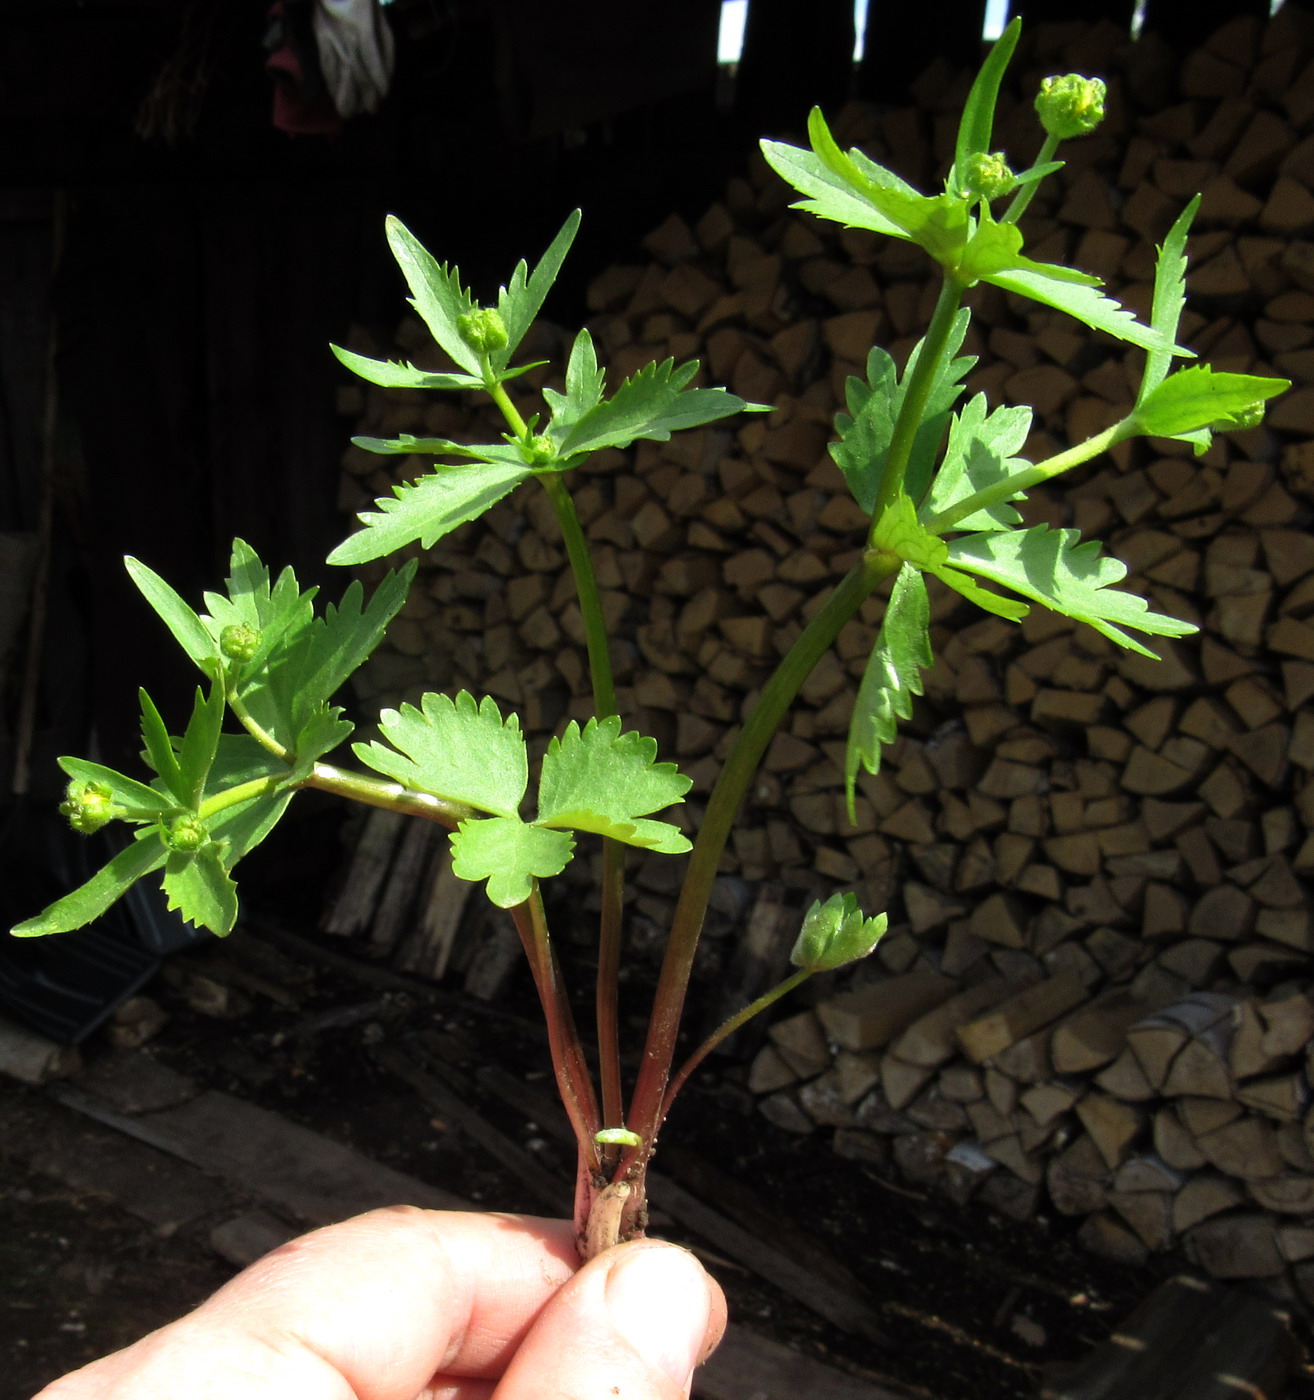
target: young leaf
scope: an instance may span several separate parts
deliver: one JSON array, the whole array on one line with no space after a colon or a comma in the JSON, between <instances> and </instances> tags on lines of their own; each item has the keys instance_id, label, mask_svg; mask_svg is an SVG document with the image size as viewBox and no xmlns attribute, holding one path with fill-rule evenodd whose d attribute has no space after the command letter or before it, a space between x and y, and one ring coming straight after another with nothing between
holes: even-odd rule
<instances>
[{"instance_id":1,"label":"young leaf","mask_svg":"<svg viewBox=\"0 0 1314 1400\"><path fill-rule=\"evenodd\" d=\"M933 481L925 509L932 514L944 511L955 503L1004 480L1028 466L1024 459L1011 455L1022 448L1031 430L1032 410L1023 404L989 411L984 393L976 395L954 416L943 461ZM976 512L958 522L955 528L970 531L1012 526L1023 519L1017 510L1006 502Z\"/></svg>"},{"instance_id":2,"label":"young leaf","mask_svg":"<svg viewBox=\"0 0 1314 1400\"><path fill-rule=\"evenodd\" d=\"M641 819L682 800L692 783L672 763L656 763L657 742L633 732L622 734L619 715L588 720L582 731L572 720L559 740L553 737L544 756L539 791L538 826L585 830L638 846L676 854L690 849L690 843L669 823Z\"/></svg>"},{"instance_id":3,"label":"young leaf","mask_svg":"<svg viewBox=\"0 0 1314 1400\"><path fill-rule=\"evenodd\" d=\"M216 638L210 634L194 610L190 608L176 591L152 570L135 558L126 555L125 565L132 580L190 658L209 675L220 660L220 654Z\"/></svg>"},{"instance_id":4,"label":"young leaf","mask_svg":"<svg viewBox=\"0 0 1314 1400\"><path fill-rule=\"evenodd\" d=\"M785 143L763 140L761 146L765 159L788 185L810 197L796 202L790 206L848 227L865 228L887 236L905 239L910 238L903 228L876 209L852 187L847 180L835 175L815 153ZM907 186L908 194L917 193Z\"/></svg>"},{"instance_id":5,"label":"young leaf","mask_svg":"<svg viewBox=\"0 0 1314 1400\"><path fill-rule=\"evenodd\" d=\"M452 871L460 878L474 882L486 879L488 898L499 907L510 908L523 903L531 896L534 878L546 878L560 873L571 860L574 843L569 833L527 824L513 815L463 821L451 838L453 858Z\"/></svg>"},{"instance_id":6,"label":"young leaf","mask_svg":"<svg viewBox=\"0 0 1314 1400\"><path fill-rule=\"evenodd\" d=\"M503 498L532 471L528 465L505 462L483 462L457 467L448 467L394 488L394 495L376 500L377 511L360 513L364 528L336 547L327 559L332 564L358 564L374 560L417 541L426 549L461 524L480 515Z\"/></svg>"},{"instance_id":7,"label":"young leaf","mask_svg":"<svg viewBox=\"0 0 1314 1400\"><path fill-rule=\"evenodd\" d=\"M434 457L455 457L475 461L500 460L523 464L524 459L517 448L508 444L489 444L467 445L440 438L418 438L403 432L396 439L383 439L365 436L356 436L351 439L353 444L366 450L381 455L416 455Z\"/></svg>"},{"instance_id":8,"label":"young leaf","mask_svg":"<svg viewBox=\"0 0 1314 1400\"><path fill-rule=\"evenodd\" d=\"M73 780L88 783L99 783L107 787L116 806L122 809L122 815L125 820L146 820L156 818L163 812L175 809L179 805L171 796L103 765L87 760L65 756L57 760L60 767Z\"/></svg>"},{"instance_id":9,"label":"young leaf","mask_svg":"<svg viewBox=\"0 0 1314 1400\"><path fill-rule=\"evenodd\" d=\"M955 169L961 173L971 155L989 153L995 109L1001 81L1018 42L1021 28L1021 20L1013 19L992 47L971 88L961 116L955 151Z\"/></svg>"},{"instance_id":10,"label":"young leaf","mask_svg":"<svg viewBox=\"0 0 1314 1400\"><path fill-rule=\"evenodd\" d=\"M1223 430L1255 426L1262 416L1264 402L1290 389L1290 381L1285 379L1214 371L1207 366L1193 366L1168 376L1142 398L1135 409L1135 418L1141 432L1156 437L1175 437L1203 429Z\"/></svg>"},{"instance_id":11,"label":"young leaf","mask_svg":"<svg viewBox=\"0 0 1314 1400\"><path fill-rule=\"evenodd\" d=\"M504 366L538 314L578 231L581 215L576 209L567 218L561 229L528 278L524 261L519 262L508 285L500 291L498 305L508 336L507 346L492 357L495 368Z\"/></svg>"},{"instance_id":12,"label":"young leaf","mask_svg":"<svg viewBox=\"0 0 1314 1400\"><path fill-rule=\"evenodd\" d=\"M191 786L184 776L163 719L147 692L142 688L138 691L141 714L141 727L147 762L158 775L167 791L173 796L177 805L188 808L192 806L193 796Z\"/></svg>"},{"instance_id":13,"label":"young leaf","mask_svg":"<svg viewBox=\"0 0 1314 1400\"><path fill-rule=\"evenodd\" d=\"M127 847L116 855L83 885L51 904L39 915L15 926L11 931L16 937L33 937L71 931L90 923L101 915L139 879L165 865L167 853L153 829L146 829Z\"/></svg>"},{"instance_id":14,"label":"young leaf","mask_svg":"<svg viewBox=\"0 0 1314 1400\"><path fill-rule=\"evenodd\" d=\"M1148 352L1137 401L1138 405L1164 381L1170 367L1181 315L1185 305L1186 241L1190 226L1200 205L1201 195L1196 195L1181 212L1158 251L1151 311L1151 326L1160 335L1160 345Z\"/></svg>"},{"instance_id":15,"label":"young leaf","mask_svg":"<svg viewBox=\"0 0 1314 1400\"><path fill-rule=\"evenodd\" d=\"M599 405L602 401L605 373L598 365L594 345L588 331L583 328L578 334L572 348L567 367L564 395L547 386L541 391L550 411L550 427L556 437L563 438L580 419Z\"/></svg>"},{"instance_id":16,"label":"young leaf","mask_svg":"<svg viewBox=\"0 0 1314 1400\"><path fill-rule=\"evenodd\" d=\"M206 928L222 938L231 932L235 924L238 910L236 886L221 860L218 848L212 843L194 854L182 855L174 852L168 856L163 882L169 910L177 911L186 922Z\"/></svg>"},{"instance_id":17,"label":"young leaf","mask_svg":"<svg viewBox=\"0 0 1314 1400\"><path fill-rule=\"evenodd\" d=\"M503 720L495 702L487 696L479 704L465 690L453 698L429 692L422 697L420 709L404 703L400 711L384 709L379 724L391 748L378 741L352 746L361 762L410 788L510 818L515 817L528 783L528 762L524 739L514 713Z\"/></svg>"},{"instance_id":18,"label":"young leaf","mask_svg":"<svg viewBox=\"0 0 1314 1400\"><path fill-rule=\"evenodd\" d=\"M855 820L855 785L859 766L874 774L878 771L882 747L894 741L899 720L911 717L914 696L922 694L921 670L933 664L929 634L930 608L925 582L917 567L904 562L897 574L879 634L863 674L850 725L845 758L845 790L850 820Z\"/></svg>"},{"instance_id":19,"label":"young leaf","mask_svg":"<svg viewBox=\"0 0 1314 1400\"><path fill-rule=\"evenodd\" d=\"M482 382L482 369L479 353L467 344L459 329L459 319L474 310L476 304L468 291L461 286L458 269L438 263L395 216L389 216L386 225L389 245L412 293L411 303L425 322L438 345L459 365Z\"/></svg>"},{"instance_id":20,"label":"young leaf","mask_svg":"<svg viewBox=\"0 0 1314 1400\"><path fill-rule=\"evenodd\" d=\"M481 377L471 374L433 372L422 370L407 362L375 360L330 343L330 350L343 365L361 378L380 386L434 390L479 389L484 384Z\"/></svg>"},{"instance_id":21,"label":"young leaf","mask_svg":"<svg viewBox=\"0 0 1314 1400\"><path fill-rule=\"evenodd\" d=\"M889 444L906 391L925 342L919 341L899 379L892 358L878 346L869 353L867 366L868 384L850 376L846 386L847 414L838 414L835 421L840 440L829 448L861 509L873 512L884 473ZM932 472L951 408L963 391L962 380L977 362L975 356L955 357L966 335L971 313L965 309L957 315L927 401L922 423L914 439L905 476L905 487L915 500L921 498Z\"/></svg>"},{"instance_id":22,"label":"young leaf","mask_svg":"<svg viewBox=\"0 0 1314 1400\"><path fill-rule=\"evenodd\" d=\"M180 780L190 795L185 805L193 810L200 801L215 754L226 710L223 686L215 682L207 698L198 687L191 717L177 749L177 760Z\"/></svg>"},{"instance_id":23,"label":"young leaf","mask_svg":"<svg viewBox=\"0 0 1314 1400\"><path fill-rule=\"evenodd\" d=\"M324 706L311 714L298 731L292 749L296 760L289 768L283 781L288 784L296 784L309 778L318 760L345 742L354 731L355 725L342 717L342 708Z\"/></svg>"},{"instance_id":24,"label":"young leaf","mask_svg":"<svg viewBox=\"0 0 1314 1400\"><path fill-rule=\"evenodd\" d=\"M555 438L560 457L592 452L605 447L623 448L639 438L666 442L673 431L698 426L743 411L770 411L770 405L751 405L722 389L685 389L699 368L697 360L676 367L673 358L645 366L622 384L616 394L582 413L560 433L558 423L551 424L550 435ZM581 365L581 377L587 380L588 364Z\"/></svg>"},{"instance_id":25,"label":"young leaf","mask_svg":"<svg viewBox=\"0 0 1314 1400\"><path fill-rule=\"evenodd\" d=\"M1040 525L1027 530L975 534L954 540L949 546L950 561L955 566L987 578L1067 616L1087 623L1117 644L1150 657L1155 654L1121 630L1127 627L1155 635L1182 636L1198 630L1193 625L1151 612L1142 597L1112 587L1126 576L1126 567L1117 559L1100 555L1098 542L1081 543L1078 531Z\"/></svg>"}]
</instances>

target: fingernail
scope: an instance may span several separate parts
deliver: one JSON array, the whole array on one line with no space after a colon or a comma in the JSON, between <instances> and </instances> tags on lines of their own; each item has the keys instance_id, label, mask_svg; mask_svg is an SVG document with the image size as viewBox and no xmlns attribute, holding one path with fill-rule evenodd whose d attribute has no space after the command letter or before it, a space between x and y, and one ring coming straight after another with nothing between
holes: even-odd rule
<instances>
[{"instance_id":1,"label":"fingernail","mask_svg":"<svg viewBox=\"0 0 1314 1400\"><path fill-rule=\"evenodd\" d=\"M673 1245L644 1244L624 1249L609 1275L606 1288L607 1309L617 1330L644 1359L667 1374L678 1386L687 1387L703 1350L710 1311L709 1294L704 1272L692 1255Z\"/></svg>"}]
</instances>

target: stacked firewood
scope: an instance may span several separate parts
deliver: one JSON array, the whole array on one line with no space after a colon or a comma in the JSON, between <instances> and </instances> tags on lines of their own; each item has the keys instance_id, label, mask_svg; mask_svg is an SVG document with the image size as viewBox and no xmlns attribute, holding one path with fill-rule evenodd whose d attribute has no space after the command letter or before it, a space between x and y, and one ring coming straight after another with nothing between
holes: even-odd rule
<instances>
[{"instance_id":1,"label":"stacked firewood","mask_svg":"<svg viewBox=\"0 0 1314 1400\"><path fill-rule=\"evenodd\" d=\"M1076 1217L1093 1247L1130 1258L1179 1243L1219 1276L1289 1277L1314 1299L1314 1121L1308 1113L1313 927L1306 882L1314 866L1314 150L1314 17L1290 5L1271 21L1235 20L1181 63L1148 40L1132 44L1108 26L1040 25L1027 39L996 139L1021 164L1038 143L1027 96L1046 72L1101 72L1110 83L1109 119L1096 135L1065 147L1066 167L1031 207L1029 253L1097 271L1124 302L1147 311L1156 244L1189 196L1201 189L1182 339L1217 369L1286 375L1295 384L1259 428L1222 438L1200 459L1179 443L1126 444L1028 503L1029 516L1103 538L1155 609L1198 623L1197 636L1157 644L1158 662L1119 650L1093 631L1037 610L1020 627L935 599L936 663L914 717L846 816L839 773L853 696L884 605L873 598L812 676L768 754L723 867L711 930L749 930L711 944L706 960L740 990L759 990L784 961L802 907L818 890L853 887L868 910L889 909L893 928L855 984L776 1024L751 1066L751 1085L775 1121L801 1131L834 1126L839 1150L1019 1215L1051 1208ZM591 286L592 330L615 376L666 356L701 359L704 378L777 411L603 457L581 471L575 500L593 544L617 653L621 710L694 780L683 819L695 826L726 746L774 665L862 545L864 523L826 449L845 386L875 341L902 357L926 322L936 290L919 250L788 210L788 193L760 160L693 224L673 216L646 240L643 260L607 270ZM491 693L537 734L590 712L582 627L547 498L527 489L446 541L365 683L370 697L390 704L428 687ZM982 356L968 390L1036 407L1033 461L1121 417L1140 377L1140 354L993 289L977 289L969 350ZM967 78L934 68L919 83L917 109L845 111L837 134L926 188L947 166ZM349 389L342 404L371 435L410 431L475 441L497 428L473 406L380 389ZM635 934L665 926L679 863L636 860ZM350 452L342 504L353 511L423 465ZM395 346L358 346L426 361L420 328L408 321ZM561 348L547 329L535 357ZM525 394L547 370L512 381Z\"/></svg>"}]
</instances>

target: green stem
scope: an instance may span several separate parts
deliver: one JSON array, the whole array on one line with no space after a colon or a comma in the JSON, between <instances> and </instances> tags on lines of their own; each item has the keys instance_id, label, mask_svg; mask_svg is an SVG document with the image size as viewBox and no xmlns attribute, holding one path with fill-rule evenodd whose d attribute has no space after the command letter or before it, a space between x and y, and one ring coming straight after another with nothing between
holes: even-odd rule
<instances>
[{"instance_id":1,"label":"green stem","mask_svg":"<svg viewBox=\"0 0 1314 1400\"><path fill-rule=\"evenodd\" d=\"M671 1080L662 1102L661 1117L666 1117L675 1098L691 1074L709 1053L747 1022L798 986L811 975L810 969L800 969L727 1020L716 1030L691 1054Z\"/></svg>"},{"instance_id":2,"label":"green stem","mask_svg":"<svg viewBox=\"0 0 1314 1400\"><path fill-rule=\"evenodd\" d=\"M454 829L462 821L482 814L472 807L406 788L399 783L370 775L353 772L323 763L315 763L310 776L300 785L328 792L352 801L397 812L404 815L421 817Z\"/></svg>"},{"instance_id":3,"label":"green stem","mask_svg":"<svg viewBox=\"0 0 1314 1400\"><path fill-rule=\"evenodd\" d=\"M598 960L595 1001L599 1054L599 1072L604 1124L618 1127L624 1122L619 1043L618 1008L624 890L624 850L616 841L604 838ZM550 473L539 476L559 522L574 580L585 634L595 713L601 718L617 714L614 678L605 619L591 553L570 493L559 473Z\"/></svg>"},{"instance_id":4,"label":"green stem","mask_svg":"<svg viewBox=\"0 0 1314 1400\"><path fill-rule=\"evenodd\" d=\"M204 800L197 810L197 816L203 821L244 802L273 792L281 780L276 774L251 780L214 794Z\"/></svg>"},{"instance_id":5,"label":"green stem","mask_svg":"<svg viewBox=\"0 0 1314 1400\"><path fill-rule=\"evenodd\" d=\"M490 374L485 381L485 388L496 404L514 433L522 440L527 434L527 426L523 418L513 404L502 382L493 379Z\"/></svg>"},{"instance_id":6,"label":"green stem","mask_svg":"<svg viewBox=\"0 0 1314 1400\"><path fill-rule=\"evenodd\" d=\"M936 381L965 288L962 284L947 276L943 283L932 318L905 391L886 455L886 463L872 517L872 536L884 511L902 493L905 474L917 434L921 427L931 391Z\"/></svg>"},{"instance_id":7,"label":"green stem","mask_svg":"<svg viewBox=\"0 0 1314 1400\"><path fill-rule=\"evenodd\" d=\"M1041 180L1033 180L1019 187L1007 209L999 222L1016 223L1028 207L1040 184ZM1047 133L1032 167L1045 164L1052 160L1060 142L1060 138Z\"/></svg>"},{"instance_id":8,"label":"green stem","mask_svg":"<svg viewBox=\"0 0 1314 1400\"><path fill-rule=\"evenodd\" d=\"M958 522L981 510L1009 501L1019 494L1097 456L1137 433L1134 417L1128 416L1104 431L1042 462L979 491L926 518L922 523L933 533L939 535L955 527Z\"/></svg>"},{"instance_id":9,"label":"green stem","mask_svg":"<svg viewBox=\"0 0 1314 1400\"><path fill-rule=\"evenodd\" d=\"M628 1153L621 1169L637 1174L652 1151L662 1119L662 1108L694 955L719 863L735 816L766 749L798 691L845 624L892 568L881 561L866 558L848 573L782 659L733 744L712 793L691 854L666 949L628 1124L644 1141Z\"/></svg>"},{"instance_id":10,"label":"green stem","mask_svg":"<svg viewBox=\"0 0 1314 1400\"><path fill-rule=\"evenodd\" d=\"M246 730L267 750L286 762L291 763L295 756L258 723L251 715L234 690L230 688L225 693L226 702L233 713Z\"/></svg>"}]
</instances>

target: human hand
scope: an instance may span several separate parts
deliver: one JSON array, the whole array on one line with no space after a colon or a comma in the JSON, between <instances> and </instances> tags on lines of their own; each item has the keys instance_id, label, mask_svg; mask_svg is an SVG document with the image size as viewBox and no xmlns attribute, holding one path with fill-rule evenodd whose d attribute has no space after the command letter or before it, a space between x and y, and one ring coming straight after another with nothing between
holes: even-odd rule
<instances>
[{"instance_id":1,"label":"human hand","mask_svg":"<svg viewBox=\"0 0 1314 1400\"><path fill-rule=\"evenodd\" d=\"M293 1240L245 1270L193 1312L130 1346L50 1384L34 1400L350 1400L676 1400L689 1395L693 1369L715 1348L725 1327L725 1303L719 1288L686 1250L649 1240L615 1247L579 1268L570 1223L524 1217L397 1208L376 1211Z\"/></svg>"}]
</instances>

